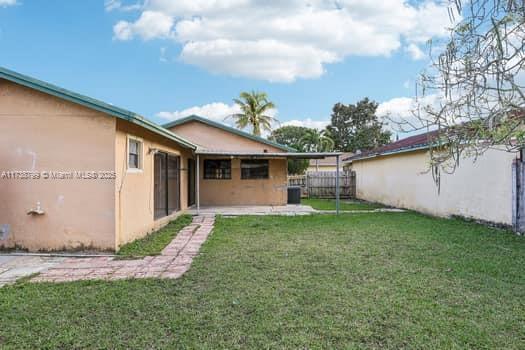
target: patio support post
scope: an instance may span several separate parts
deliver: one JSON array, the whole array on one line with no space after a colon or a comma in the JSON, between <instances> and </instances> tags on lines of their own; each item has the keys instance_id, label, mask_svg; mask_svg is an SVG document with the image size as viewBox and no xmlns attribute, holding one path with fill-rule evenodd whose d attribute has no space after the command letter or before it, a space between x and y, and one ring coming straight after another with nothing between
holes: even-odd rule
<instances>
[{"instance_id":1,"label":"patio support post","mask_svg":"<svg viewBox=\"0 0 525 350\"><path fill-rule=\"evenodd\" d=\"M200 161L198 153L196 156L196 177L195 181L196 181L195 185L196 189L196 201L197 211L197 215L200 215L200 168Z\"/></svg>"},{"instance_id":2,"label":"patio support post","mask_svg":"<svg viewBox=\"0 0 525 350\"><path fill-rule=\"evenodd\" d=\"M339 215L340 201L340 186L339 182L340 166L340 156L338 155L336 155L336 214Z\"/></svg>"}]
</instances>

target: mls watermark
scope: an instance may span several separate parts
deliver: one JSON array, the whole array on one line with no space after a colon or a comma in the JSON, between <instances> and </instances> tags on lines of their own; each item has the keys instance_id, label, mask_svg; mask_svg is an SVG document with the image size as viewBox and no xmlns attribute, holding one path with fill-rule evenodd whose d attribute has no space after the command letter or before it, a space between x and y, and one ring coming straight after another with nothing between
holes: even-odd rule
<instances>
[{"instance_id":1,"label":"mls watermark","mask_svg":"<svg viewBox=\"0 0 525 350\"><path fill-rule=\"evenodd\" d=\"M41 180L39 179L48 180L112 180L116 179L116 173L113 171L20 171L17 170L13 171L0 171L0 179L5 180Z\"/></svg>"}]
</instances>

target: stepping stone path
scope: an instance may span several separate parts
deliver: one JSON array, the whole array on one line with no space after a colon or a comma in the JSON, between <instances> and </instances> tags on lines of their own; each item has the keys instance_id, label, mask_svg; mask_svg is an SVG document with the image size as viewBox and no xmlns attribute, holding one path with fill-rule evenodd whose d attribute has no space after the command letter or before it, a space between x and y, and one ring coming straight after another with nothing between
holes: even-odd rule
<instances>
[{"instance_id":1,"label":"stepping stone path","mask_svg":"<svg viewBox=\"0 0 525 350\"><path fill-rule=\"evenodd\" d=\"M139 278L167 278L174 279L183 275L189 268L193 259L198 253L201 247L213 229L215 219L213 215L208 216L195 216L192 223L181 230L177 235L164 249L159 256L148 256L142 259L134 260L116 260L112 257L70 258L34 277L30 282L65 282L81 280L93 280L97 279L108 280Z\"/></svg>"}]
</instances>

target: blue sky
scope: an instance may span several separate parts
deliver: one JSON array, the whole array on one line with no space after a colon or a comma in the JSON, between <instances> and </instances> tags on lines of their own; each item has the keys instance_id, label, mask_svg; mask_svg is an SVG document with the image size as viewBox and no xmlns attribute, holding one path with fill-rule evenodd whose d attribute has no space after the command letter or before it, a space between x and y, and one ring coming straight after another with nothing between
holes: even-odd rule
<instances>
[{"instance_id":1,"label":"blue sky","mask_svg":"<svg viewBox=\"0 0 525 350\"><path fill-rule=\"evenodd\" d=\"M137 112L157 122L164 122L193 111L218 120L234 108L231 100L244 90L259 90L267 92L278 108L277 117L282 122L294 120L299 124L319 126L329 119L332 106L337 102L354 103L366 96L382 103L382 110L404 113L414 92L413 81L429 61L422 54L427 38L443 36L443 24L449 19L443 17L443 7L430 1L422 3L408 3L398 0L371 2L339 1L336 6L329 0L313 0L306 8L303 1L267 1L263 6L259 0L224 0L219 7L208 6L204 0L151 0L147 2L38 0L0 0L0 66L20 72Z\"/></svg>"}]
</instances>

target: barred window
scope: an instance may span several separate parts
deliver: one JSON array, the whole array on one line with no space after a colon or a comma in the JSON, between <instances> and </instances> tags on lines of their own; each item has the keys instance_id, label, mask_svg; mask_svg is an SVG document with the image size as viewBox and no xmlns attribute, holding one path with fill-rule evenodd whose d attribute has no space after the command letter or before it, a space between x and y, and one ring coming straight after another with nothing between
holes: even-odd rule
<instances>
[{"instance_id":1,"label":"barred window","mask_svg":"<svg viewBox=\"0 0 525 350\"><path fill-rule=\"evenodd\" d=\"M221 160L223 159L218 160L212 159L214 160L204 160L204 179L231 179L231 160Z\"/></svg>"},{"instance_id":2,"label":"barred window","mask_svg":"<svg viewBox=\"0 0 525 350\"><path fill-rule=\"evenodd\" d=\"M269 179L269 160L261 160L241 160L241 179Z\"/></svg>"}]
</instances>

